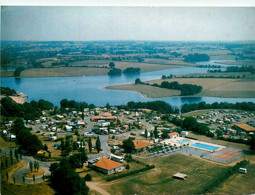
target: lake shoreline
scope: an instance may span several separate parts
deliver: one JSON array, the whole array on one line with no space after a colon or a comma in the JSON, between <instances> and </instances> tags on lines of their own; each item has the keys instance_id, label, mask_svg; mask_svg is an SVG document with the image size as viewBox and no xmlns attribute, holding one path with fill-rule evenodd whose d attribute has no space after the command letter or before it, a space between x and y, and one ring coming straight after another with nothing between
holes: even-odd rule
<instances>
[{"instance_id":1,"label":"lake shoreline","mask_svg":"<svg viewBox=\"0 0 255 195\"><path fill-rule=\"evenodd\" d=\"M21 78L34 78L55 77L71 77L90 76L99 76L108 75L109 70L111 69L105 68L92 68L72 67L61 67L59 68L38 68L28 69L24 71L21 72ZM155 71L170 69L182 68L193 67L190 65L159 65L158 68L155 64L155 66L147 68L142 67L140 73L146 73L150 72ZM14 71L1 71L1 78L12 77L14 78Z\"/></svg>"}]
</instances>

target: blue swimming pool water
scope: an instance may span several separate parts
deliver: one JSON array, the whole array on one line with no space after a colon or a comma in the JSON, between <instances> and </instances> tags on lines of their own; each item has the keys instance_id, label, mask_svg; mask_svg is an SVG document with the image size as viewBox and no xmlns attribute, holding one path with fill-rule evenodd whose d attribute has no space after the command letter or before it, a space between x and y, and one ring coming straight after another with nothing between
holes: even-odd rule
<instances>
[{"instance_id":1,"label":"blue swimming pool water","mask_svg":"<svg viewBox=\"0 0 255 195\"><path fill-rule=\"evenodd\" d=\"M181 140L175 141L182 144L186 143L190 141L189 139L185 139Z\"/></svg>"},{"instance_id":2,"label":"blue swimming pool water","mask_svg":"<svg viewBox=\"0 0 255 195\"><path fill-rule=\"evenodd\" d=\"M203 149L205 149L213 151L219 148L219 147L209 145L200 143L197 143L190 145L196 147Z\"/></svg>"}]
</instances>

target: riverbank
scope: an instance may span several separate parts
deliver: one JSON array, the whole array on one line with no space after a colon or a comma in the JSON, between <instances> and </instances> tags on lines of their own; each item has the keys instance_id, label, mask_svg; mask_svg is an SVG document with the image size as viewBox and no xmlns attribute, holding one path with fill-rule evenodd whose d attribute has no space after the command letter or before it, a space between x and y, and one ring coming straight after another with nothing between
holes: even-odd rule
<instances>
[{"instance_id":1,"label":"riverbank","mask_svg":"<svg viewBox=\"0 0 255 195\"><path fill-rule=\"evenodd\" d=\"M155 83L159 84L164 81L172 82L175 81L179 82L181 84L188 84L199 85L203 87L203 91L198 94L190 96L193 97L211 97L234 98L255 98L255 80L230 79L206 78L176 78L174 79L169 79L161 80L163 79L149 81L144 83L154 84ZM122 85L108 86L104 89L120 90L124 90L135 91L143 95L148 98L160 98L167 97L180 96L180 90L174 90L157 87L147 85L139 84L138 85L132 84L128 84L126 85Z\"/></svg>"},{"instance_id":2,"label":"riverbank","mask_svg":"<svg viewBox=\"0 0 255 195\"><path fill-rule=\"evenodd\" d=\"M92 67L58 67L56 68L37 68L27 69L21 72L21 77L27 78L46 77L67 77L86 76L107 75L110 69L109 68L97 67L98 68ZM142 63L137 63L123 62L120 62L116 63L116 68L118 68L122 70L122 71L129 67L140 68L141 72L147 72L161 70L179 68L190 67L194 64L176 62L172 64L164 64ZM1 71L1 77L14 77L14 71Z\"/></svg>"},{"instance_id":3,"label":"riverbank","mask_svg":"<svg viewBox=\"0 0 255 195\"><path fill-rule=\"evenodd\" d=\"M18 95L14 96L8 96L17 103L22 104L24 104L26 99L29 97L27 96L22 93L18 93ZM6 97L5 95L1 95L0 98L0 99Z\"/></svg>"}]
</instances>

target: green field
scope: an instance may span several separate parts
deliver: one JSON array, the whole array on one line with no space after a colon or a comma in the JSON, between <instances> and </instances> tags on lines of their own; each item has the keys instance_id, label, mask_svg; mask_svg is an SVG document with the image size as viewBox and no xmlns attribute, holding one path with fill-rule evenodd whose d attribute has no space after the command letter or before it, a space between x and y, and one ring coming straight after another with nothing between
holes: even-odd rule
<instances>
[{"instance_id":1,"label":"green field","mask_svg":"<svg viewBox=\"0 0 255 195\"><path fill-rule=\"evenodd\" d=\"M255 164L251 164L247 166L247 174L235 174L225 181L222 185L215 189L214 193L217 194L254 194L255 192Z\"/></svg>"},{"instance_id":2,"label":"green field","mask_svg":"<svg viewBox=\"0 0 255 195\"><path fill-rule=\"evenodd\" d=\"M201 189L208 181L216 179L220 172L224 170L225 166L199 159L195 157L192 157L180 154L176 154L171 156L163 157L159 157L147 159L138 159L147 163L153 164L157 167L155 169L142 173L124 178L113 182L109 182L108 186L105 187L105 190L112 194L194 194L198 193ZM188 175L185 180L181 180L173 179L172 177L177 171Z\"/></svg>"}]
</instances>

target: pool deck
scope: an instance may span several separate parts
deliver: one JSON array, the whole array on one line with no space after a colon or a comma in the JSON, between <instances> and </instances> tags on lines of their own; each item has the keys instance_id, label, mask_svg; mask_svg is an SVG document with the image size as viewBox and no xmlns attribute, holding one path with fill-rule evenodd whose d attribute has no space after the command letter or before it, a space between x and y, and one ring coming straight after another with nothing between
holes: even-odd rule
<instances>
[{"instance_id":1,"label":"pool deck","mask_svg":"<svg viewBox=\"0 0 255 195\"><path fill-rule=\"evenodd\" d=\"M210 152L215 152L223 149L227 147L225 146L223 146L210 143L197 140L195 140L188 138L182 137L178 137L174 139L166 139L160 142L163 144L167 144L168 145L180 147L181 146L189 146L189 147L205 151ZM217 149L213 150L208 149L194 146L191 146L196 143L198 143L207 145L215 147L217 147ZM179 141L182 141L187 139L191 141L189 141L184 143L177 142Z\"/></svg>"}]
</instances>

